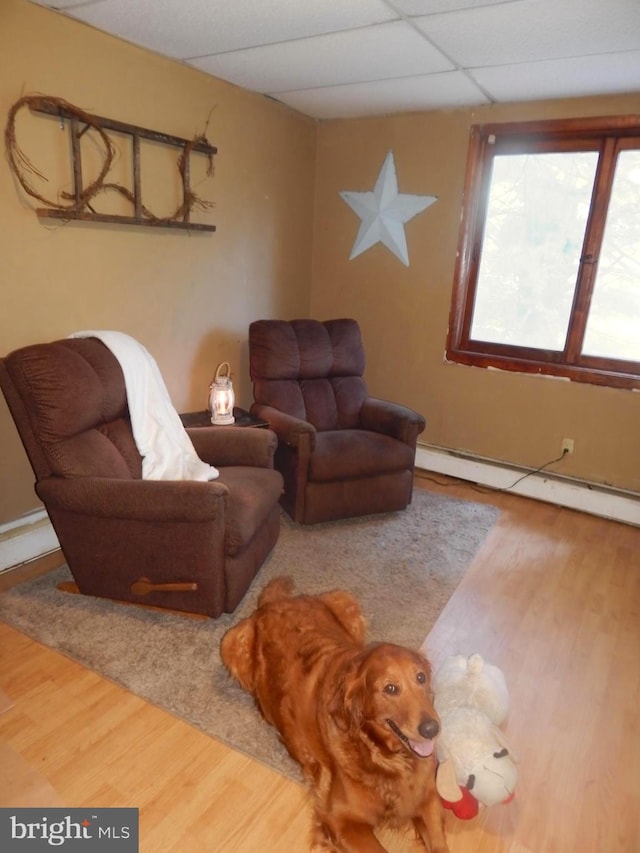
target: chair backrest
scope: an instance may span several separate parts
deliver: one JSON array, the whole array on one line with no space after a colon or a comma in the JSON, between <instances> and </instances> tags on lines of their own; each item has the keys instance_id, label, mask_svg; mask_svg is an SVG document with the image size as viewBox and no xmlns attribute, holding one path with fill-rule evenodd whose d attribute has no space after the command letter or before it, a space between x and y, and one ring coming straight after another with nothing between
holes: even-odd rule
<instances>
[{"instance_id":1,"label":"chair backrest","mask_svg":"<svg viewBox=\"0 0 640 853\"><path fill-rule=\"evenodd\" d=\"M365 356L359 325L354 319L336 319L323 322L312 320L262 320L253 322L249 329L250 368L255 402L272 406L281 411L312 423L319 431L358 427L360 409L367 395L367 388L364 380Z\"/></svg>"},{"instance_id":2,"label":"chair backrest","mask_svg":"<svg viewBox=\"0 0 640 853\"><path fill-rule=\"evenodd\" d=\"M0 383L37 480L53 475L64 477L98 476L128 479L141 477L141 460L131 431L124 379L119 363L110 350L95 338L82 339L64 339L50 343L33 345L16 350L0 360Z\"/></svg>"}]
</instances>

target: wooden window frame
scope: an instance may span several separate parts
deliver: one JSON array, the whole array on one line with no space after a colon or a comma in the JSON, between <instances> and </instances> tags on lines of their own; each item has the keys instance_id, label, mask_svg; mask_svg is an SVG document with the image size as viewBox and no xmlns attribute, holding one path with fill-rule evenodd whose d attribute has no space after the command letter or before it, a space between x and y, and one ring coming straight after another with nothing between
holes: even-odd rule
<instances>
[{"instance_id":1,"label":"wooden window frame","mask_svg":"<svg viewBox=\"0 0 640 853\"><path fill-rule=\"evenodd\" d=\"M640 362L583 355L581 351L597 269L597 259L604 232L605 220L612 187L617 153L622 149L640 147L640 115L630 116L476 125L471 128L464 189L464 195L446 353L447 361L481 367L547 375L618 388L640 388ZM535 349L471 339L471 327L494 154L510 153L579 151L589 150L600 152L564 351Z\"/></svg>"}]
</instances>

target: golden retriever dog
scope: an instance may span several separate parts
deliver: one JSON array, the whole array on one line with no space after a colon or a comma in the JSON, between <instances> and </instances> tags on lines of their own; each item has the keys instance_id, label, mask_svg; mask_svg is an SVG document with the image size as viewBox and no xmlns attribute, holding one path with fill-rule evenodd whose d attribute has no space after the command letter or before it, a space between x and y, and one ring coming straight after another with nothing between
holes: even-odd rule
<instances>
[{"instance_id":1,"label":"golden retriever dog","mask_svg":"<svg viewBox=\"0 0 640 853\"><path fill-rule=\"evenodd\" d=\"M299 763L314 799L312 849L364 853L386 851L373 832L382 825L397 827L412 823L425 848L433 853L447 853L441 805L435 786L434 739L439 731L439 719L434 709L430 684L431 666L419 652L388 643L365 644L365 622L358 603L345 591L333 591L318 596L294 595L292 579L283 576L270 582L261 594L256 612L227 631L221 642L221 657L230 674L252 695L265 720L276 728L291 757Z\"/></svg>"}]
</instances>

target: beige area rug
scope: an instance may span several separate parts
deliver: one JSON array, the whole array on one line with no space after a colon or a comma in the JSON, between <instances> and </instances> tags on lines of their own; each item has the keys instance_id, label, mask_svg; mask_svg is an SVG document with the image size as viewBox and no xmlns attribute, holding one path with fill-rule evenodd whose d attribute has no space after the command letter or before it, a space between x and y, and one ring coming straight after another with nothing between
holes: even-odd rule
<instances>
[{"instance_id":1,"label":"beige area rug","mask_svg":"<svg viewBox=\"0 0 640 853\"><path fill-rule=\"evenodd\" d=\"M66 566L0 594L0 618L44 644L63 653L233 747L297 780L301 777L273 731L260 717L251 699L228 675L218 655L220 639L228 628L255 608L258 594L270 579L281 574L293 575L298 591L314 594L337 588L349 590L359 601L369 624L370 638L419 648L461 579L499 512L493 507L437 495L418 489L407 511L304 527L295 524L283 513L279 542L236 612L216 620L198 620L58 591L55 585L71 578Z\"/></svg>"}]
</instances>

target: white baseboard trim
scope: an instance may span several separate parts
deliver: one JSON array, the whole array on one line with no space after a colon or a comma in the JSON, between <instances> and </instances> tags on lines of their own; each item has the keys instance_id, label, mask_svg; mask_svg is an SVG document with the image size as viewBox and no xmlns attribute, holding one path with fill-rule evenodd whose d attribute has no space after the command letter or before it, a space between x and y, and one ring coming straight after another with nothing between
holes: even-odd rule
<instances>
[{"instance_id":1,"label":"white baseboard trim","mask_svg":"<svg viewBox=\"0 0 640 853\"><path fill-rule=\"evenodd\" d=\"M39 510L12 522L0 526L0 573L25 563L31 561L60 548L59 542L47 515L44 510Z\"/></svg>"},{"instance_id":2,"label":"white baseboard trim","mask_svg":"<svg viewBox=\"0 0 640 853\"><path fill-rule=\"evenodd\" d=\"M612 489L595 484L571 479L547 471L532 473L525 469L514 468L495 460L481 459L443 448L418 444L415 467L498 489L505 489L525 474L531 474L512 488L508 492L630 524L640 526L640 494Z\"/></svg>"}]
</instances>

